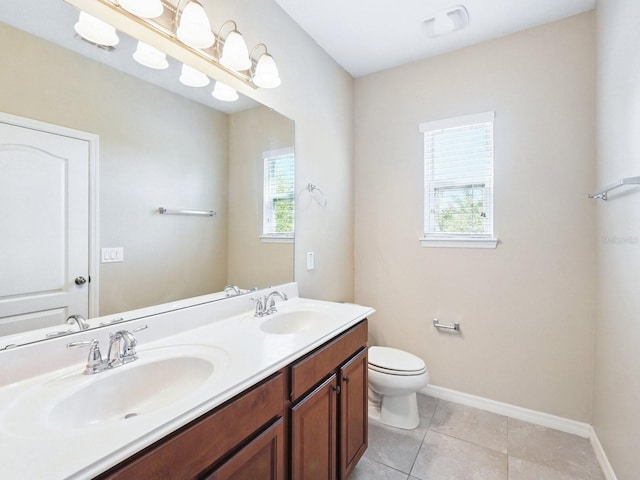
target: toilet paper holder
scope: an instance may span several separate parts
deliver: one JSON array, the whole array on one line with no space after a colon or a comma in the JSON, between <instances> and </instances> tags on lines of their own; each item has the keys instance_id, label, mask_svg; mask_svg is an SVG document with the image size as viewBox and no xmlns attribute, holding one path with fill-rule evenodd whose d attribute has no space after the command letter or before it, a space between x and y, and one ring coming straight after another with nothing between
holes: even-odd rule
<instances>
[{"instance_id":1,"label":"toilet paper holder","mask_svg":"<svg viewBox=\"0 0 640 480\"><path fill-rule=\"evenodd\" d=\"M441 324L437 318L433 318L433 324L435 328L449 330L459 332L460 330L460 324L457 322L454 323L453 326L444 324Z\"/></svg>"}]
</instances>

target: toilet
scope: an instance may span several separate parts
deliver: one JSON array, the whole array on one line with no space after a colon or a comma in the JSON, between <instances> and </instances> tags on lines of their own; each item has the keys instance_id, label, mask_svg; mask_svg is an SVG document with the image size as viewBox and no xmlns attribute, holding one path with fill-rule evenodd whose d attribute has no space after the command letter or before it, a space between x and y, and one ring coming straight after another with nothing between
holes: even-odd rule
<instances>
[{"instance_id":1,"label":"toilet","mask_svg":"<svg viewBox=\"0 0 640 480\"><path fill-rule=\"evenodd\" d=\"M423 360L412 354L395 348L376 346L371 346L368 351L369 406L368 411L369 417L389 426L405 429L415 429L419 423L419 417L416 392L427 385L429 381L429 374Z\"/></svg>"}]
</instances>

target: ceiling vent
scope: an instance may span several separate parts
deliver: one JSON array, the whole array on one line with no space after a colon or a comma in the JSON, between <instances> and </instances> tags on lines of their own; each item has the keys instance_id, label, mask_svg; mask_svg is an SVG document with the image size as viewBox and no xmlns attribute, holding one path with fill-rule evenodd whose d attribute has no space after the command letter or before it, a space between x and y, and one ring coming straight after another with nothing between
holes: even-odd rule
<instances>
[{"instance_id":1,"label":"ceiling vent","mask_svg":"<svg viewBox=\"0 0 640 480\"><path fill-rule=\"evenodd\" d=\"M469 23L469 15L467 9L461 5L456 6L440 12L423 22L423 27L426 35L431 38L439 37L467 27Z\"/></svg>"}]
</instances>

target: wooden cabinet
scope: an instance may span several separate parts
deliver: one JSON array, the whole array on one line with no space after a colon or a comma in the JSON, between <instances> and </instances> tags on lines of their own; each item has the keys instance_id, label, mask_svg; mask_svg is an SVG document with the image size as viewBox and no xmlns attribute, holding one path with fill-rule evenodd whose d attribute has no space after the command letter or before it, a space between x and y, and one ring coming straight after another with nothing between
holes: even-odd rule
<instances>
[{"instance_id":1,"label":"wooden cabinet","mask_svg":"<svg viewBox=\"0 0 640 480\"><path fill-rule=\"evenodd\" d=\"M367 352L366 348L367 324L363 322L294 364L291 371L292 393L290 450L291 454L291 480L346 480L367 448Z\"/></svg>"},{"instance_id":2,"label":"wooden cabinet","mask_svg":"<svg viewBox=\"0 0 640 480\"><path fill-rule=\"evenodd\" d=\"M346 480L367 447L367 321L363 321L255 386L97 477L101 480L138 480L142 479L167 480L287 480Z\"/></svg>"},{"instance_id":3,"label":"wooden cabinet","mask_svg":"<svg viewBox=\"0 0 640 480\"><path fill-rule=\"evenodd\" d=\"M368 361L367 350L364 349L343 366L340 370L340 439L340 470L342 474L341 479L346 480L355 468L357 463L364 453L368 444Z\"/></svg>"},{"instance_id":4,"label":"wooden cabinet","mask_svg":"<svg viewBox=\"0 0 640 480\"><path fill-rule=\"evenodd\" d=\"M312 392L291 408L291 452L292 478L310 480L335 479L337 472L337 437L336 432L338 415L337 410L337 381L335 373Z\"/></svg>"},{"instance_id":5,"label":"wooden cabinet","mask_svg":"<svg viewBox=\"0 0 640 480\"><path fill-rule=\"evenodd\" d=\"M183 480L199 478L219 467L220 463L232 452L246 450L243 458L257 462L264 461L266 452L258 452L252 456L248 440L263 431L268 432L270 427L277 427L277 422L283 417L285 405L284 395L286 380L286 373L279 373L206 415L186 426L98 477L102 479L135 480L145 479L164 480ZM277 450L278 442L284 440L284 434L280 435L270 447L280 454L284 463L284 446ZM265 476L260 478L274 478L283 479L285 476ZM284 475L284 466L278 470ZM211 478L226 478L219 475Z\"/></svg>"}]
</instances>

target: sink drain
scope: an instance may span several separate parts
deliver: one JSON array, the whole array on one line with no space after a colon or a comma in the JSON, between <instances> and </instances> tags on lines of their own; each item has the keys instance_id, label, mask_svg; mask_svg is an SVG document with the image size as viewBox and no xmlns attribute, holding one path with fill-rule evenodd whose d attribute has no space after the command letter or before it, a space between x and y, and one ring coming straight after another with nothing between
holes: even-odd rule
<instances>
[{"instance_id":1,"label":"sink drain","mask_svg":"<svg viewBox=\"0 0 640 480\"><path fill-rule=\"evenodd\" d=\"M129 413L125 415L123 419L125 420L128 419L138 416L138 413L132 412L134 413Z\"/></svg>"}]
</instances>

